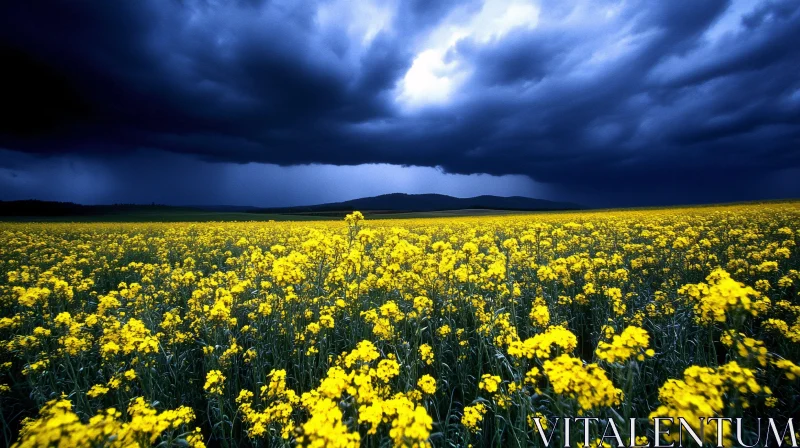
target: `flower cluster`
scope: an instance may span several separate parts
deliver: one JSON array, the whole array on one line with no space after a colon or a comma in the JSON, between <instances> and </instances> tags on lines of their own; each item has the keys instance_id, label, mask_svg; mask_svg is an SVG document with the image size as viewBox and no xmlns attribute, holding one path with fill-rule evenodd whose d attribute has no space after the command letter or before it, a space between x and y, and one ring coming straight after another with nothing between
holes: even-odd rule
<instances>
[{"instance_id":1,"label":"flower cluster","mask_svg":"<svg viewBox=\"0 0 800 448\"><path fill-rule=\"evenodd\" d=\"M644 361L646 357L652 357L655 353L653 349L649 348L649 342L650 338L646 330L635 326L629 326L620 335L614 335L610 343L602 341L599 342L596 351L597 357L602 360L612 363L623 363L634 357L639 361Z\"/></svg>"},{"instance_id":2,"label":"flower cluster","mask_svg":"<svg viewBox=\"0 0 800 448\"><path fill-rule=\"evenodd\" d=\"M206 448L201 438L197 438L197 430L191 431L188 426L196 419L193 409L183 406L176 409L159 412L139 397L131 401L124 418L123 413L114 408L103 409L84 423L74 411L72 402L63 397L49 401L40 409L38 418L24 421L20 436L21 440L13 446L19 448L54 446L68 447L99 446L144 447L154 444L163 433L184 430L175 437L182 440L185 445L195 448Z\"/></svg>"},{"instance_id":3,"label":"flower cluster","mask_svg":"<svg viewBox=\"0 0 800 448\"><path fill-rule=\"evenodd\" d=\"M243 446L538 446L539 428L554 430L553 418L578 415L608 421L636 417L790 418L800 406L800 207L792 201L747 205L373 220L356 211L343 219L286 222L130 223L0 223L0 391L7 438L18 446ZM607 443L598 430L572 426L572 439ZM619 427L626 442L631 429ZM17 425L17 415L30 417ZM715 437L713 425L704 432Z\"/></svg>"},{"instance_id":4,"label":"flower cluster","mask_svg":"<svg viewBox=\"0 0 800 448\"><path fill-rule=\"evenodd\" d=\"M600 407L606 407L620 404L622 391L614 386L602 368L595 364L585 365L580 359L564 354L554 359L545 361L543 365L544 372L548 379L553 389L556 393L576 400L581 410L585 412Z\"/></svg>"}]
</instances>

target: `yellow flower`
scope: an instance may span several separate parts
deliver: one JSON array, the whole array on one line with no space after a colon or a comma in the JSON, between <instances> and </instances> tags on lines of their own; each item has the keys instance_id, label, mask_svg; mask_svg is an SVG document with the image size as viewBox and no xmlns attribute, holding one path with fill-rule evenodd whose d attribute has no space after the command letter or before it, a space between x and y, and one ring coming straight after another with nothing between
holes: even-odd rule
<instances>
[{"instance_id":1,"label":"yellow flower","mask_svg":"<svg viewBox=\"0 0 800 448\"><path fill-rule=\"evenodd\" d=\"M400 371L400 367L397 361L393 359L383 359L378 363L377 370L377 377L383 381L386 382L399 375Z\"/></svg>"},{"instance_id":2,"label":"yellow flower","mask_svg":"<svg viewBox=\"0 0 800 448\"><path fill-rule=\"evenodd\" d=\"M794 380L800 377L800 366L795 365L794 363L788 360L783 359L779 359L772 362L778 368L783 370L786 377L790 380Z\"/></svg>"},{"instance_id":3,"label":"yellow flower","mask_svg":"<svg viewBox=\"0 0 800 448\"><path fill-rule=\"evenodd\" d=\"M577 337L563 326L550 326L546 331L524 341L515 340L510 345L507 352L512 356L521 357L546 359L551 357L553 346L566 352L571 352L577 345Z\"/></svg>"},{"instance_id":4,"label":"yellow flower","mask_svg":"<svg viewBox=\"0 0 800 448\"><path fill-rule=\"evenodd\" d=\"M479 388L488 392L491 394L495 393L498 389L498 385L503 381L500 376L488 374L484 374L481 379L479 383Z\"/></svg>"},{"instance_id":5,"label":"yellow flower","mask_svg":"<svg viewBox=\"0 0 800 448\"><path fill-rule=\"evenodd\" d=\"M421 391L425 394L431 395L436 392L436 380L432 376L425 374L418 380L417 385Z\"/></svg>"},{"instance_id":6,"label":"yellow flower","mask_svg":"<svg viewBox=\"0 0 800 448\"><path fill-rule=\"evenodd\" d=\"M617 389L608 378L604 370L595 364L584 365L581 360L565 354L551 360L544 361L543 368L552 388L556 393L576 400L582 410L587 411L600 407L607 407L619 404L621 397L621 390Z\"/></svg>"},{"instance_id":7,"label":"yellow flower","mask_svg":"<svg viewBox=\"0 0 800 448\"><path fill-rule=\"evenodd\" d=\"M548 430L548 423L547 419L543 413L539 412L535 412L537 413L529 414L526 418L529 427L536 429L536 421L538 421L540 426L544 430Z\"/></svg>"},{"instance_id":8,"label":"yellow flower","mask_svg":"<svg viewBox=\"0 0 800 448\"><path fill-rule=\"evenodd\" d=\"M550 320L550 315L549 310L543 298L539 297L535 301L533 305L529 316L534 323L536 325L543 328L549 324Z\"/></svg>"},{"instance_id":9,"label":"yellow flower","mask_svg":"<svg viewBox=\"0 0 800 448\"><path fill-rule=\"evenodd\" d=\"M423 344L419 346L419 351L422 362L427 365L431 365L434 360L434 354L432 348L429 344Z\"/></svg>"},{"instance_id":10,"label":"yellow flower","mask_svg":"<svg viewBox=\"0 0 800 448\"><path fill-rule=\"evenodd\" d=\"M653 357L654 351L649 348L649 335L646 330L635 326L626 327L620 335L614 335L610 343L603 341L599 342L596 352L599 359L612 363L623 363L634 357L641 362L647 357Z\"/></svg>"},{"instance_id":11,"label":"yellow flower","mask_svg":"<svg viewBox=\"0 0 800 448\"><path fill-rule=\"evenodd\" d=\"M481 402L473 406L468 406L464 408L463 415L461 419L461 422L469 431L474 433L480 431L480 425L487 410L485 406Z\"/></svg>"},{"instance_id":12,"label":"yellow flower","mask_svg":"<svg viewBox=\"0 0 800 448\"><path fill-rule=\"evenodd\" d=\"M687 284L680 289L679 293L696 301L694 308L699 322L706 324L714 322L724 323L728 314L734 312L744 312L756 316L763 310L764 302L759 300L760 294L755 290L736 281L723 269L716 269L706 278L709 283Z\"/></svg>"},{"instance_id":13,"label":"yellow flower","mask_svg":"<svg viewBox=\"0 0 800 448\"><path fill-rule=\"evenodd\" d=\"M214 395L222 395L224 389L224 385L225 377L220 370L212 370L207 373L204 388L209 394Z\"/></svg>"},{"instance_id":14,"label":"yellow flower","mask_svg":"<svg viewBox=\"0 0 800 448\"><path fill-rule=\"evenodd\" d=\"M300 426L300 434L296 439L301 446L322 447L337 447L356 448L360 446L360 435L356 432L350 432L343 421L343 415L336 402L328 399L321 399L309 404L310 418Z\"/></svg>"}]
</instances>

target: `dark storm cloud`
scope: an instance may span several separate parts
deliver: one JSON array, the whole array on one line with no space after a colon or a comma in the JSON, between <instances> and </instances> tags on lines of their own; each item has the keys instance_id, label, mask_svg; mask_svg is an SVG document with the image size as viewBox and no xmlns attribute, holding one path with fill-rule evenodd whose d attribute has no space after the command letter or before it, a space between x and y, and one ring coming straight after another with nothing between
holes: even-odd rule
<instances>
[{"instance_id":1,"label":"dark storm cloud","mask_svg":"<svg viewBox=\"0 0 800 448\"><path fill-rule=\"evenodd\" d=\"M130 2L6 2L0 9L3 108L10 119L0 120L0 147L32 154L87 157L113 164L108 154L126 155L142 149L175 153L190 166L193 158L218 164L241 163L354 165L376 163L438 167L453 173L522 174L553 185L553 194L599 204L728 200L799 194L789 175L800 166L800 2L795 0L752 2L703 1L541 2L496 5L491 2L392 2L160 1Z\"/></svg>"}]
</instances>

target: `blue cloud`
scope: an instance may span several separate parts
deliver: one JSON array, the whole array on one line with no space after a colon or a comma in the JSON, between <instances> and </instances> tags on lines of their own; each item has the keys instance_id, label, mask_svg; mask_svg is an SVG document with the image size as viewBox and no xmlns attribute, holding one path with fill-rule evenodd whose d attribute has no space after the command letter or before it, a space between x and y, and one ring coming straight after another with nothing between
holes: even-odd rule
<instances>
[{"instance_id":1,"label":"blue cloud","mask_svg":"<svg viewBox=\"0 0 800 448\"><path fill-rule=\"evenodd\" d=\"M194 1L149 1L117 3L54 2L44 9L30 2L8 2L0 6L0 55L7 63L3 72L4 108L14 118L0 122L0 147L42 157L91 158L110 168L122 156L145 150L181 155L168 163L248 164L254 163L288 166L301 164L344 165L384 164L439 167L452 174L522 175L549 186L549 194L602 204L692 201L794 195L784 183L754 181L732 198L730 178L767 179L800 167L800 82L794 74L800 72L800 4L795 1L580 1L368 2Z\"/></svg>"}]
</instances>

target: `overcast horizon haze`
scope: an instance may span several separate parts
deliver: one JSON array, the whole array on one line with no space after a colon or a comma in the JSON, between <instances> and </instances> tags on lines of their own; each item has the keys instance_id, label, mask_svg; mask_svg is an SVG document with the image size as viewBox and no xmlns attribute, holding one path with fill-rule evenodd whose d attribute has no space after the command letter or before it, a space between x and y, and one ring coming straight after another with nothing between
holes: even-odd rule
<instances>
[{"instance_id":1,"label":"overcast horizon haze","mask_svg":"<svg viewBox=\"0 0 800 448\"><path fill-rule=\"evenodd\" d=\"M93 204L124 203L276 207L334 202L389 193L439 193L459 197L484 195L523 196L602 207L711 203L800 197L800 0L608 1L549 0L407 1L148 0L111 2L62 0L50 2L4 2L0 7L0 99L0 200L38 199Z\"/></svg>"}]
</instances>

